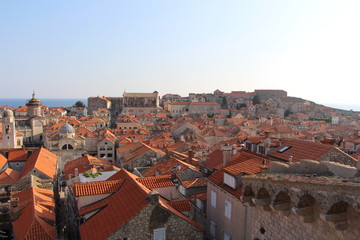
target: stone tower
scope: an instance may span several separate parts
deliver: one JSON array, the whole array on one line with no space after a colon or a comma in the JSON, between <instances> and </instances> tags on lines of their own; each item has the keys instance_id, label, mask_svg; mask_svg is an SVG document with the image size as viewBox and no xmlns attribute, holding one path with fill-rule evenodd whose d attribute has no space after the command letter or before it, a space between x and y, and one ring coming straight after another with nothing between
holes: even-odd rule
<instances>
[{"instance_id":1,"label":"stone tower","mask_svg":"<svg viewBox=\"0 0 360 240\"><path fill-rule=\"evenodd\" d=\"M16 133L15 124L15 120L13 111L7 109L3 112L2 125L2 135L3 135L2 139L1 148L20 148L22 147L22 143L21 138L17 138Z\"/></svg>"},{"instance_id":2,"label":"stone tower","mask_svg":"<svg viewBox=\"0 0 360 240\"><path fill-rule=\"evenodd\" d=\"M41 116L41 104L40 100L36 99L35 94L35 92L33 92L32 96L32 100L31 98L26 105L28 108L28 116L31 117Z\"/></svg>"}]
</instances>

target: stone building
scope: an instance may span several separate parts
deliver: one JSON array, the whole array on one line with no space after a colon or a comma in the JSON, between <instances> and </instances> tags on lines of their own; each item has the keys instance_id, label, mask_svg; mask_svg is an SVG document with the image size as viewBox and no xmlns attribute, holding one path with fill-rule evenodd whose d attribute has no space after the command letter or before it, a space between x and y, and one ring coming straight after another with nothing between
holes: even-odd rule
<instances>
[{"instance_id":1,"label":"stone building","mask_svg":"<svg viewBox=\"0 0 360 240\"><path fill-rule=\"evenodd\" d=\"M136 115L136 116L141 115L145 113L156 113L160 111L159 100L159 96L157 91L156 91L152 93L130 93L124 92L123 97L123 109L122 113Z\"/></svg>"},{"instance_id":2,"label":"stone building","mask_svg":"<svg viewBox=\"0 0 360 240\"><path fill-rule=\"evenodd\" d=\"M16 126L17 130L22 134L23 140L24 145L29 146L40 146L43 140L42 137L43 131L43 126L49 123L53 119L52 116L48 115L45 116L44 111L48 108L41 105L41 101L36 98L35 93L33 93L31 99L27 102L26 106L21 107L15 110L16 112L15 116Z\"/></svg>"},{"instance_id":3,"label":"stone building","mask_svg":"<svg viewBox=\"0 0 360 240\"><path fill-rule=\"evenodd\" d=\"M93 115L93 114L101 109L105 109L110 111L110 122L112 127L114 127L115 122L119 114L121 114L123 105L123 98L121 97L112 97L98 96L96 97L89 97L87 107L88 105L88 113L89 115Z\"/></svg>"},{"instance_id":4,"label":"stone building","mask_svg":"<svg viewBox=\"0 0 360 240\"><path fill-rule=\"evenodd\" d=\"M21 148L23 145L23 139L22 134L16 131L15 120L13 111L7 109L3 111L2 122L2 139L0 143L0 148Z\"/></svg>"},{"instance_id":5,"label":"stone building","mask_svg":"<svg viewBox=\"0 0 360 240\"><path fill-rule=\"evenodd\" d=\"M291 162L297 162L303 159L310 159L318 161L332 161L352 166L356 166L357 160L352 157L335 146L308 141L296 139L283 139L279 147L272 151L268 153L269 160L284 162L286 163Z\"/></svg>"},{"instance_id":6,"label":"stone building","mask_svg":"<svg viewBox=\"0 0 360 240\"><path fill-rule=\"evenodd\" d=\"M286 164L272 161L269 173L243 177L243 195L241 200L251 207L249 218L251 229L248 239L301 239L338 240L342 239L353 240L358 239L360 235L360 207L359 203L360 191L360 181L356 174L359 174L359 166L356 168L332 162L320 162L309 160L302 160L302 162Z\"/></svg>"},{"instance_id":7,"label":"stone building","mask_svg":"<svg viewBox=\"0 0 360 240\"><path fill-rule=\"evenodd\" d=\"M138 177L122 169L105 182L77 183L70 189L70 198L76 198L78 210L77 214L83 220L79 227L81 239L175 239L203 239L203 229L195 222L171 207L168 201L159 196L157 192L150 190L136 180Z\"/></svg>"},{"instance_id":8,"label":"stone building","mask_svg":"<svg viewBox=\"0 0 360 240\"><path fill-rule=\"evenodd\" d=\"M169 111L171 116L180 116L183 114L203 114L201 113L210 114L220 114L220 104L213 102L172 102L174 103L170 103L167 105L168 111Z\"/></svg>"},{"instance_id":9,"label":"stone building","mask_svg":"<svg viewBox=\"0 0 360 240\"><path fill-rule=\"evenodd\" d=\"M277 99L287 97L287 92L283 90L271 90L265 89L263 90L255 90L254 93L259 96L259 98L263 100L271 98L273 99Z\"/></svg>"},{"instance_id":10,"label":"stone building","mask_svg":"<svg viewBox=\"0 0 360 240\"><path fill-rule=\"evenodd\" d=\"M207 204L206 208L207 222L207 236L209 239L234 240L243 240L248 239L250 226L248 219L249 212L246 206L244 206L240 199L242 192L242 179L244 175L256 174L262 172L266 158L260 157L254 154L247 152L241 152L239 155L232 159L232 147L228 145L228 148L224 148L222 168L212 174L208 177L207 194Z\"/></svg>"},{"instance_id":11,"label":"stone building","mask_svg":"<svg viewBox=\"0 0 360 240\"><path fill-rule=\"evenodd\" d=\"M85 141L85 137L78 134L76 134L75 128L69 124L67 122L61 126L59 130L52 134L45 137L44 145L48 149L54 153L58 156L58 168L60 171L64 171L64 166L67 162L82 156L82 155L86 149Z\"/></svg>"}]
</instances>

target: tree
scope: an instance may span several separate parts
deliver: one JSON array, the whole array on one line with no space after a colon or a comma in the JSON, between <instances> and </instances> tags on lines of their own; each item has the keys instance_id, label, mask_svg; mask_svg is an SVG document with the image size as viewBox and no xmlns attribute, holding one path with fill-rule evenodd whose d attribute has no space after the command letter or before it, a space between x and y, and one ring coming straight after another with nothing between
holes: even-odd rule
<instances>
[{"instance_id":1,"label":"tree","mask_svg":"<svg viewBox=\"0 0 360 240\"><path fill-rule=\"evenodd\" d=\"M285 111L284 116L285 117L290 116L288 115L295 113L289 108Z\"/></svg>"},{"instance_id":2,"label":"tree","mask_svg":"<svg viewBox=\"0 0 360 240\"><path fill-rule=\"evenodd\" d=\"M260 104L260 97L257 95L255 95L252 100L253 104L253 105Z\"/></svg>"},{"instance_id":3,"label":"tree","mask_svg":"<svg viewBox=\"0 0 360 240\"><path fill-rule=\"evenodd\" d=\"M80 100L76 102L73 106L74 107L85 107L85 104L81 101Z\"/></svg>"}]
</instances>

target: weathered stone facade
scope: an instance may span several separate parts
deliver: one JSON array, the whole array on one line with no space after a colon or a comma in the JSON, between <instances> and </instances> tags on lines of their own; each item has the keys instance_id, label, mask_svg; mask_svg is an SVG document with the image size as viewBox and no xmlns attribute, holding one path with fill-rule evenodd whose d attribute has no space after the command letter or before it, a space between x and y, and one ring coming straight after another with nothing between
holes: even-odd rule
<instances>
[{"instance_id":1,"label":"weathered stone facade","mask_svg":"<svg viewBox=\"0 0 360 240\"><path fill-rule=\"evenodd\" d=\"M158 203L148 204L141 212L128 221L122 226L112 235L107 239L136 239L140 240L153 239L155 229L164 228L166 229L165 232L166 239L179 240L186 240L190 239L194 240L199 239L199 240L203 239L203 231L199 228L188 222L181 217L177 215L166 209Z\"/></svg>"},{"instance_id":2,"label":"weathered stone facade","mask_svg":"<svg viewBox=\"0 0 360 240\"><path fill-rule=\"evenodd\" d=\"M360 228L358 227L360 222L360 179L354 178L317 176L313 174L304 175L294 174L264 174L256 176L249 176L243 177L244 189L242 200L252 207L251 222L251 239L344 239L358 239L360 235Z\"/></svg>"},{"instance_id":3,"label":"weathered stone facade","mask_svg":"<svg viewBox=\"0 0 360 240\"><path fill-rule=\"evenodd\" d=\"M355 159L346 153L337 148L334 148L334 149L330 151L326 154L322 156L317 160L322 161L327 161L336 162L354 167L356 167L357 163L356 159Z\"/></svg>"}]
</instances>

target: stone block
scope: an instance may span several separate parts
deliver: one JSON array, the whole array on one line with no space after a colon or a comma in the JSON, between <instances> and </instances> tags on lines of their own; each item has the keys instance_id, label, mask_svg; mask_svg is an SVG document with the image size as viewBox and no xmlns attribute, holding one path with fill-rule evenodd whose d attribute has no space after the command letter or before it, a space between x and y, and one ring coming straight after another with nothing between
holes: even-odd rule
<instances>
[{"instance_id":1,"label":"stone block","mask_svg":"<svg viewBox=\"0 0 360 240\"><path fill-rule=\"evenodd\" d=\"M271 199L269 198L264 198L260 199L256 198L252 198L253 203L257 206L269 206L271 202Z\"/></svg>"},{"instance_id":2,"label":"stone block","mask_svg":"<svg viewBox=\"0 0 360 240\"><path fill-rule=\"evenodd\" d=\"M304 216L308 215L313 214L313 207L311 206L307 207L299 208L292 208L292 210L296 215L300 216Z\"/></svg>"}]
</instances>

